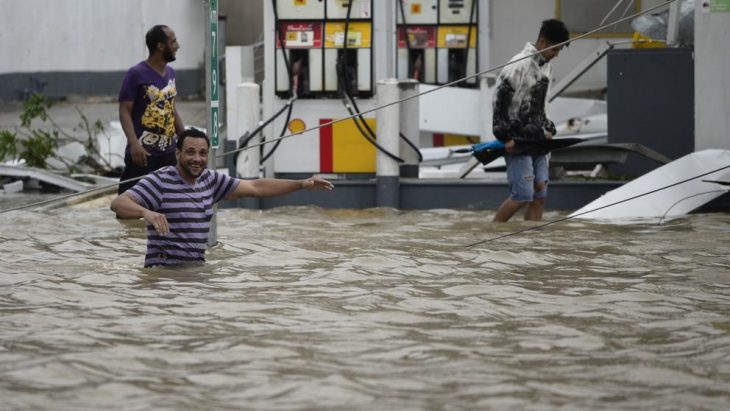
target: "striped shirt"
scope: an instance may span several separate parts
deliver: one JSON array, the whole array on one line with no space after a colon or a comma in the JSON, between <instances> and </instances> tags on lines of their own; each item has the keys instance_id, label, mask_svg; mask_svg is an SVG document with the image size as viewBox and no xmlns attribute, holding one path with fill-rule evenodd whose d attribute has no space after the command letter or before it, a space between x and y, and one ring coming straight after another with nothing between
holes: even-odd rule
<instances>
[{"instance_id":1,"label":"striped shirt","mask_svg":"<svg viewBox=\"0 0 730 411\"><path fill-rule=\"evenodd\" d=\"M183 179L175 166L166 166L148 175L127 191L137 203L148 209L165 215L170 229L166 236L160 236L151 224L146 226L148 241L144 267L197 262L204 262L204 254L206 249L210 224L213 214L213 205L227 196L237 188L239 180L209 169L204 170L192 186Z\"/></svg>"}]
</instances>

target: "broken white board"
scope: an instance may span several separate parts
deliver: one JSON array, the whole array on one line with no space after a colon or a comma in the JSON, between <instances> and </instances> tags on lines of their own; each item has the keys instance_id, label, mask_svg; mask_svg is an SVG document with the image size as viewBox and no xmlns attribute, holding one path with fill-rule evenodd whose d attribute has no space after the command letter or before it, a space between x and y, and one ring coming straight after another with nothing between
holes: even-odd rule
<instances>
[{"instance_id":1,"label":"broken white board","mask_svg":"<svg viewBox=\"0 0 730 411\"><path fill-rule=\"evenodd\" d=\"M714 182L725 180L730 169L730 150L711 149L692 153L671 162L627 183L620 187L608 192L570 215L572 217L587 219L604 219L608 220L657 218L661 220L683 216L729 191L730 186Z\"/></svg>"}]
</instances>

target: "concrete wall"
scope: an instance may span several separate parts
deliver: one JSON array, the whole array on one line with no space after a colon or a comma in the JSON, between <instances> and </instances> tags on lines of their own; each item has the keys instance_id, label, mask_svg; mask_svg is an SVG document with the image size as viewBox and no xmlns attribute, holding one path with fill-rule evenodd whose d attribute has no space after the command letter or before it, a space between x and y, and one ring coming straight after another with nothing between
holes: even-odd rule
<instances>
[{"instance_id":1,"label":"concrete wall","mask_svg":"<svg viewBox=\"0 0 730 411\"><path fill-rule=\"evenodd\" d=\"M202 1L195 0L3 0L0 17L0 100L16 100L29 91L53 91L49 94L80 94L115 95L124 72L132 65L146 58L147 54L144 38L146 31L155 24L165 24L174 29L181 45L177 60L172 64L185 84L178 87L183 94L199 94L200 86L196 84L204 59L204 13Z\"/></svg>"},{"instance_id":2,"label":"concrete wall","mask_svg":"<svg viewBox=\"0 0 730 411\"><path fill-rule=\"evenodd\" d=\"M697 1L695 13L695 150L701 150L711 148L730 149L730 79L730 55L727 48L730 43L730 12L710 13L703 10L701 1Z\"/></svg>"}]
</instances>

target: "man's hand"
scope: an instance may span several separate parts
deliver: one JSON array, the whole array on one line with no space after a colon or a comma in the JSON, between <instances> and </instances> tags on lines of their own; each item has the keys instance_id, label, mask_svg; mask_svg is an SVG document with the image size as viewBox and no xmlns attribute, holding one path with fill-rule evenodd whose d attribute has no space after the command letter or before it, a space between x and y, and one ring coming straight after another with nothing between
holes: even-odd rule
<instances>
[{"instance_id":1,"label":"man's hand","mask_svg":"<svg viewBox=\"0 0 730 411\"><path fill-rule=\"evenodd\" d=\"M547 131L545 131L545 137L547 140L551 140L553 138L553 134L551 132Z\"/></svg>"},{"instance_id":2,"label":"man's hand","mask_svg":"<svg viewBox=\"0 0 730 411\"><path fill-rule=\"evenodd\" d=\"M334 185L330 182L320 177L316 176L313 176L309 178L301 181L302 185L302 189L306 189L310 191L322 190L322 189L330 191L334 188Z\"/></svg>"},{"instance_id":3,"label":"man's hand","mask_svg":"<svg viewBox=\"0 0 730 411\"><path fill-rule=\"evenodd\" d=\"M147 167L147 157L151 155L143 147L141 143L138 141L134 144L130 144L130 153L133 161L137 166L142 167Z\"/></svg>"},{"instance_id":4,"label":"man's hand","mask_svg":"<svg viewBox=\"0 0 730 411\"><path fill-rule=\"evenodd\" d=\"M511 140L506 143L505 144L505 152L510 153L512 153L515 149L515 141L513 140Z\"/></svg>"},{"instance_id":5,"label":"man's hand","mask_svg":"<svg viewBox=\"0 0 730 411\"><path fill-rule=\"evenodd\" d=\"M148 210L144 210L143 217L146 223L152 225L159 235L165 236L170 232L168 223L164 214L163 214Z\"/></svg>"}]
</instances>

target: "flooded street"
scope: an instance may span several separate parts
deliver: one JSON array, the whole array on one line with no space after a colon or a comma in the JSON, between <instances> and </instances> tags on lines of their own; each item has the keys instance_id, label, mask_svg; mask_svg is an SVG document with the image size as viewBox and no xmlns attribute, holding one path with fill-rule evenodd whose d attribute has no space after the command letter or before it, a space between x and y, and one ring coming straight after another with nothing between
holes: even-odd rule
<instances>
[{"instance_id":1,"label":"flooded street","mask_svg":"<svg viewBox=\"0 0 730 411\"><path fill-rule=\"evenodd\" d=\"M312 207L281 208L267 211L219 210L218 245L207 252L207 265L174 270L142 268L146 241L141 222L118 222L106 206L16 211L0 215L0 388L4 409L326 409L683 409L725 410L730 399L730 214L699 214L661 224L612 225L573 220L469 248L464 245L531 226L521 220L496 226L489 211L324 210ZM566 217L567 213L548 212L545 220Z\"/></svg>"}]
</instances>

